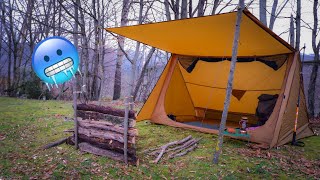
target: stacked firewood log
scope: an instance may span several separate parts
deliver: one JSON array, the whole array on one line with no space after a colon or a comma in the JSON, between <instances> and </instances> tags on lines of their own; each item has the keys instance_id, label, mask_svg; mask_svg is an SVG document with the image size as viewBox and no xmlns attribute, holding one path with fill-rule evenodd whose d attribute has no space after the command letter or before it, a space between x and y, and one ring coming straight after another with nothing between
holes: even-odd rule
<instances>
[{"instance_id":1,"label":"stacked firewood log","mask_svg":"<svg viewBox=\"0 0 320 180\"><path fill-rule=\"evenodd\" d=\"M77 104L78 128L78 134L79 150L102 156L104 156L120 161L124 161L124 122L125 110L117 109L110 107L99 106L91 104ZM137 130L138 129L134 128L135 124L135 114L133 111L129 111L128 130L128 146L127 150L128 158L128 162L131 164L136 164L137 161L135 145L135 138L137 135Z\"/></svg>"}]
</instances>

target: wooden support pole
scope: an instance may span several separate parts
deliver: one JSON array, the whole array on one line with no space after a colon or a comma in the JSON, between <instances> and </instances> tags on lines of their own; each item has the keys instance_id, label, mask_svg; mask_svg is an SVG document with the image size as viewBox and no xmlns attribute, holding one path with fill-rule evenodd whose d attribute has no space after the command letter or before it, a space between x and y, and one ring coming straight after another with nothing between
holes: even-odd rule
<instances>
[{"instance_id":1,"label":"wooden support pole","mask_svg":"<svg viewBox=\"0 0 320 180\"><path fill-rule=\"evenodd\" d=\"M230 69L227 86L223 112L222 114L220 126L219 131L218 139L215 150L213 161L214 164L218 164L219 158L220 155L222 151L223 139L223 135L225 128L228 112L229 107L230 103L230 99L232 91L233 86L233 82L235 67L237 59L238 48L240 32L240 28L243 11L245 6L244 5L244 0L239 0L239 5L237 15L235 31L233 44L232 53L232 57L231 62Z\"/></svg>"},{"instance_id":2,"label":"wooden support pole","mask_svg":"<svg viewBox=\"0 0 320 180\"><path fill-rule=\"evenodd\" d=\"M130 98L130 110L133 111L134 109L134 99L132 95L128 98Z\"/></svg>"},{"instance_id":3,"label":"wooden support pole","mask_svg":"<svg viewBox=\"0 0 320 180\"><path fill-rule=\"evenodd\" d=\"M73 99L74 117L74 133L75 145L75 149L78 149L78 129L77 112L77 77L78 76L74 75L72 84L73 88ZM75 32L78 32L78 26L77 22L78 20L78 16L79 8L78 10L79 0L77 0L77 6L74 6L75 14L75 21L74 28ZM78 34L75 33L73 36L74 38L74 44L77 49L78 47Z\"/></svg>"},{"instance_id":4,"label":"wooden support pole","mask_svg":"<svg viewBox=\"0 0 320 180\"><path fill-rule=\"evenodd\" d=\"M130 100L129 98L125 98L125 110L124 127L124 161L127 166L128 164L128 155L127 151L128 145L128 127L129 111L129 104Z\"/></svg>"},{"instance_id":5,"label":"wooden support pole","mask_svg":"<svg viewBox=\"0 0 320 180\"><path fill-rule=\"evenodd\" d=\"M73 100L74 116L74 128L75 148L78 149L78 127L77 112L77 93L76 89L77 85L77 78L78 77L74 76L73 85Z\"/></svg>"}]
</instances>

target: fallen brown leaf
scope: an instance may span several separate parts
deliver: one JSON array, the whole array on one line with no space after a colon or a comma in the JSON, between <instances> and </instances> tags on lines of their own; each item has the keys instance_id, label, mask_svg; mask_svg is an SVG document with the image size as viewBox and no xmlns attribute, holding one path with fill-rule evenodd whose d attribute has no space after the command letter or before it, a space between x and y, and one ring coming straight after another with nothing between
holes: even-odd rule
<instances>
[{"instance_id":1,"label":"fallen brown leaf","mask_svg":"<svg viewBox=\"0 0 320 180\"><path fill-rule=\"evenodd\" d=\"M5 138L6 140L6 138L5 134L0 134L0 141L3 141Z\"/></svg>"}]
</instances>

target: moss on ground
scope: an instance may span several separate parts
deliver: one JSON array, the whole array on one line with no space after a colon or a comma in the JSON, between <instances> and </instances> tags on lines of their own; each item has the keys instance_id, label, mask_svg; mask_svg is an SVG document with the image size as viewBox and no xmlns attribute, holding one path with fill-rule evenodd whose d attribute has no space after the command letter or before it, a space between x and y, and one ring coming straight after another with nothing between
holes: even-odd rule
<instances>
[{"instance_id":1,"label":"moss on ground","mask_svg":"<svg viewBox=\"0 0 320 180\"><path fill-rule=\"evenodd\" d=\"M216 141L216 135L207 134L165 126L152 124L148 121L138 122L137 126L139 133L137 140L137 153L140 160L139 167L131 166L127 168L122 164L104 157L100 157L89 154L84 154L67 145L63 145L46 150L40 150L41 146L70 135L62 131L73 127L73 121L65 121L71 118L73 113L71 103L66 101L47 101L31 100L0 97L0 134L4 134L6 138L0 142L0 179L14 179L19 178L28 179L32 178L47 179L77 178L86 179L118 178L129 179L167 179L171 178L206 179L241 179L275 179L301 179L319 177L307 172L294 168L295 164L291 164L281 159L304 158L313 162L320 161L320 138L316 136L304 139L306 146L302 148L285 146L278 150L274 149L260 152L263 157L257 156L249 156L241 152L249 151L255 153L255 150L248 150L246 142L225 138L223 150L219 165L212 164L213 148ZM143 150L161 145L171 141L184 138L189 135L202 139L200 143L199 148L185 156L173 159L163 159L158 165L150 162L155 158L144 155ZM268 152L271 158L265 158Z\"/></svg>"}]
</instances>

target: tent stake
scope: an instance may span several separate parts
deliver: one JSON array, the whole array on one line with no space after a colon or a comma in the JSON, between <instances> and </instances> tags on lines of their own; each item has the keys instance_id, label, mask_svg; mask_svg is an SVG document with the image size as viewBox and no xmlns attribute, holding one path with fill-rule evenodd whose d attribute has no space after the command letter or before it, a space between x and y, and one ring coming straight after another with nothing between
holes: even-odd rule
<instances>
[{"instance_id":1,"label":"tent stake","mask_svg":"<svg viewBox=\"0 0 320 180\"><path fill-rule=\"evenodd\" d=\"M222 114L220 126L219 130L218 141L216 145L213 161L214 164L218 164L220 155L222 150L223 140L223 135L225 128L228 112L229 107L230 103L230 99L232 91L233 86L233 82L235 67L237 59L238 47L239 40L240 30L241 21L244 8L244 0L239 0L239 5L238 9L237 16L235 31L233 44L232 53L232 57L231 62L230 69L227 86L223 112Z\"/></svg>"}]
</instances>

